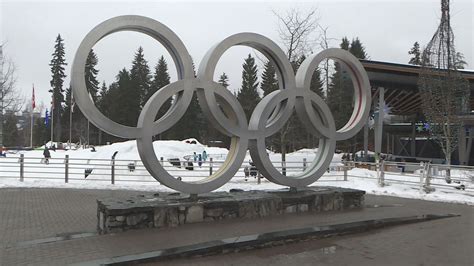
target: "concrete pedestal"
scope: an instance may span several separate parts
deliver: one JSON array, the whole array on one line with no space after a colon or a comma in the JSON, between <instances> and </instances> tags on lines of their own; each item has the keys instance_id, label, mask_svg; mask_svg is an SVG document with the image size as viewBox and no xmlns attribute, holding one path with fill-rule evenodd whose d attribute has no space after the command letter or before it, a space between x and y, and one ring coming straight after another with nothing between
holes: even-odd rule
<instances>
[{"instance_id":1,"label":"concrete pedestal","mask_svg":"<svg viewBox=\"0 0 474 266\"><path fill-rule=\"evenodd\" d=\"M338 211L363 207L365 191L330 187L309 187L296 191L283 190L263 191L245 191L215 192L199 195L197 199L192 199L187 195L176 193L165 193L145 194L130 198L111 198L98 200L98 232L103 234L141 228L153 228L174 227L188 223L209 222L225 219L248 218L256 218L289 213Z\"/></svg>"}]
</instances>

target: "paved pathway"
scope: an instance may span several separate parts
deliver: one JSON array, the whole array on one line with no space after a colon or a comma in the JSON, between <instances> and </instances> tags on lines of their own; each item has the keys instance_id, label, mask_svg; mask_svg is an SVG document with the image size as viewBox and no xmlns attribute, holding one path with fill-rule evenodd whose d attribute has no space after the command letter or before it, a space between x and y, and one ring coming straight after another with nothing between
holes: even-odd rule
<instances>
[{"instance_id":1,"label":"paved pathway","mask_svg":"<svg viewBox=\"0 0 474 266\"><path fill-rule=\"evenodd\" d=\"M102 197L142 194L146 192L127 191L56 189L0 189L0 265L61 265L123 255L140 253L160 249L235 236L286 229L347 222L351 221L432 213L459 213L461 217L384 229L369 233L320 240L316 240L282 246L227 255L168 261L156 265L180 264L215 265L231 264L236 265L266 265L270 264L285 265L289 264L312 265L316 263L326 265L474 265L474 208L471 206L366 195L366 205L382 205L380 207L348 212L308 214L272 217L258 220L233 220L210 223L190 224L166 230L148 229L101 236L81 233L94 233L96 226L96 199ZM84 237L70 240L62 240L54 237L71 235Z\"/></svg>"}]
</instances>

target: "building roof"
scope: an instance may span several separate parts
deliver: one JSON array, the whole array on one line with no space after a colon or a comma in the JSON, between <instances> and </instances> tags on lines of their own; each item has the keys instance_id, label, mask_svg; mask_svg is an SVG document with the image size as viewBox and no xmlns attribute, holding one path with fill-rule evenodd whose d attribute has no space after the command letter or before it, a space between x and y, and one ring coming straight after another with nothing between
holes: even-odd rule
<instances>
[{"instance_id":1,"label":"building roof","mask_svg":"<svg viewBox=\"0 0 474 266\"><path fill-rule=\"evenodd\" d=\"M385 101L387 105L391 107L393 114L400 115L413 115L421 112L421 100L417 84L419 75L421 71L421 67L419 66L369 60L364 60L360 60L368 75L372 88L372 92L374 99L378 94L378 88L382 86L385 90ZM474 71L464 70L459 70L463 78L465 78L470 84L471 93L470 96L470 102L471 110L474 110Z\"/></svg>"}]
</instances>

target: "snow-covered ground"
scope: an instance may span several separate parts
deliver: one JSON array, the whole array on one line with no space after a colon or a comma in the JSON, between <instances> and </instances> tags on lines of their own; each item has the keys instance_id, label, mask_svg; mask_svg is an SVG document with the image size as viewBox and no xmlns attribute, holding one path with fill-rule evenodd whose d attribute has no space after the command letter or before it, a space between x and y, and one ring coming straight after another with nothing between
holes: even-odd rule
<instances>
[{"instance_id":1,"label":"snow-covered ground","mask_svg":"<svg viewBox=\"0 0 474 266\"><path fill-rule=\"evenodd\" d=\"M49 164L42 163L43 150L36 150L23 152L25 159L24 182L19 181L19 162L20 153L9 153L6 158L0 157L0 188L17 187L30 187L102 189L124 189L150 191L172 191L151 177L141 163L135 141L128 141L105 146L96 147L94 153L90 149L64 150L51 151L52 158ZM335 154L330 171L312 185L319 186L330 186L351 188L365 190L368 194L385 195L438 201L462 203L474 205L473 180L465 177L470 174L463 171L452 171L452 176L461 180L461 183L454 183L447 185L443 178L431 180L433 185L443 185L430 194L420 191L420 180L419 173L406 174L396 173L385 173L385 187L379 187L377 180L377 172L360 168L355 168L348 171L348 180L344 181L343 173L339 168L342 154ZM154 148L158 158L163 157L163 166L172 174L177 177L181 177L183 181L196 181L209 176L209 169L211 165L208 158L200 167L194 160L194 152L201 155L204 150L213 161L212 165L213 171L217 170L229 151L223 148L208 147L199 143L190 144L185 141L154 141ZM231 181L221 187L217 191L227 191L233 188L238 188L246 190L259 189L278 189L283 187L272 183L262 178L261 184L257 184L257 179L252 177L245 179L244 172L242 168ZM287 155L287 171L289 175L302 172L303 167L303 160L306 159L308 167L315 156L318 149L304 149ZM171 164L168 160L175 158L185 161L189 159L193 164L193 170L187 170L183 167L179 168ZM64 183L64 161L65 155L69 155L69 183ZM115 166L115 185L111 185L111 157L117 151ZM281 167L281 154L269 152L270 158L276 167ZM251 157L247 154L243 167L250 165ZM467 190L458 190L454 188L462 184ZM129 165L134 166L135 170L131 173ZM91 172L85 179L85 172Z\"/></svg>"}]
</instances>

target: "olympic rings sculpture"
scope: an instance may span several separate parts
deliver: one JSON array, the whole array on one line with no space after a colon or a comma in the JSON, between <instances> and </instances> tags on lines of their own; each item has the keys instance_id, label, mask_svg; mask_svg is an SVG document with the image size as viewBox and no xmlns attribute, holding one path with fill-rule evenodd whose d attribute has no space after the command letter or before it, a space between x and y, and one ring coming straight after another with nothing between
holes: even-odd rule
<instances>
[{"instance_id":1,"label":"olympic rings sculpture","mask_svg":"<svg viewBox=\"0 0 474 266\"><path fill-rule=\"evenodd\" d=\"M191 57L183 43L176 34L163 24L147 17L128 15L111 18L99 24L85 36L76 53L72 67L71 82L76 102L86 117L97 127L110 134L123 138L136 139L140 157L149 173L158 181L165 186L184 193L195 194L207 193L221 187L231 179L239 169L243 162L248 148L254 164L265 178L280 185L299 188L309 185L318 180L329 166L334 154L336 141L351 138L362 128L368 117L371 101L370 85L366 72L358 59L343 49L328 49L307 58L301 65L295 76L292 67L285 54L277 44L264 36L254 33L239 33L230 36L212 47L203 58L195 78ZM89 96L85 81L85 63L89 52L97 42L106 36L119 31L136 31L150 36L162 44L171 55L177 68L178 80L158 90L148 101L143 108L136 127L131 127L119 124L104 116L96 107ZM224 134L231 137L231 143L228 155L221 168L212 175L197 182L186 182L179 180L168 173L160 163L153 148L152 137L167 130L177 123L187 109L195 92L203 113L214 127ZM242 107L233 94L219 83L213 81L214 73L218 61L225 51L236 45L249 46L261 52L274 64L277 73L280 89L269 94L259 102L248 121ZM302 174L295 176L285 176L274 167L266 152L265 139L279 131L292 114L294 107L299 118L310 132L320 138L318 152L313 162ZM337 131L331 111L323 99L309 89L312 75L321 61L328 58L335 60L346 67L352 79L355 91L355 105L352 115L346 125ZM156 115L163 104L174 95L175 99L169 110L155 122Z\"/></svg>"}]
</instances>

